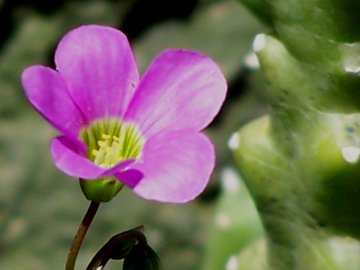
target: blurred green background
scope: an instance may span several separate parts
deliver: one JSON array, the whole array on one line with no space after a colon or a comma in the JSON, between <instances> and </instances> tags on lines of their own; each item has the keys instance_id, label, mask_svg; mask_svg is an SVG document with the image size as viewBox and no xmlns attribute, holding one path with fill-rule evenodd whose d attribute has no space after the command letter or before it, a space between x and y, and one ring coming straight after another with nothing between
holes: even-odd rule
<instances>
[{"instance_id":1,"label":"blurred green background","mask_svg":"<svg viewBox=\"0 0 360 270\"><path fill-rule=\"evenodd\" d=\"M251 50L252 40L257 33L267 30L235 0L179 0L175 1L119 0L106 1L56 0L52 1L32 0L0 1L0 19L1 23L0 40L0 269L63 269L67 253L74 234L88 204L81 192L77 181L61 173L54 167L48 149L50 139L57 134L27 103L20 85L20 73L27 65L40 64L53 66L53 54L58 40L69 30L83 24L106 24L122 29L128 36L134 49L140 70L144 71L151 59L165 48L178 47L199 50L213 58L221 67L228 81L229 87L228 97L221 112L212 125L205 131L217 146L217 166L207 190L195 201L184 205L168 205L145 201L125 189L109 203L102 205L85 241L77 262L77 269L83 269L101 246L114 234L143 224L150 244L162 259L164 269L181 269L232 270L232 257L261 234L261 227L254 207L233 164L233 159L227 145L231 134L241 125L266 111L264 85L260 74L245 64ZM111 262L106 269L120 269L118 262Z\"/></svg>"}]
</instances>

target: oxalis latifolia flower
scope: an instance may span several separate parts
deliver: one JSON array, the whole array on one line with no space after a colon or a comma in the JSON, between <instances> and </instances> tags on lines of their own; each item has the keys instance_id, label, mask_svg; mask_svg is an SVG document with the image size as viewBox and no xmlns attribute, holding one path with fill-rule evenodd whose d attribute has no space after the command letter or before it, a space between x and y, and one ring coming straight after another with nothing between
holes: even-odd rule
<instances>
[{"instance_id":1,"label":"oxalis latifolia flower","mask_svg":"<svg viewBox=\"0 0 360 270\"><path fill-rule=\"evenodd\" d=\"M61 135L51 141L51 152L57 168L69 175L79 179L85 196L90 200L101 202L108 201L116 195L124 184L138 195L146 199L163 202L180 203L193 199L203 191L213 170L215 161L214 146L207 137L200 133L212 120L218 112L224 100L227 88L225 79L217 65L209 58L197 52L179 49L169 49L158 55L140 80L135 59L126 36L118 30L110 27L89 25L72 30L61 39L55 53L56 70L38 65L26 68L22 75L22 82L27 98L35 108Z\"/></svg>"}]
</instances>

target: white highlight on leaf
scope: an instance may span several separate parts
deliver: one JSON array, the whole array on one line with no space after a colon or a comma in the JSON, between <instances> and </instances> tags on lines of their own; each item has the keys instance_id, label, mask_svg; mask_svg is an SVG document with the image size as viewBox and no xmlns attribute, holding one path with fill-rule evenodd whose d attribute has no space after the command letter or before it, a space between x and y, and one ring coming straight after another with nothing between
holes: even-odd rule
<instances>
[{"instance_id":1,"label":"white highlight on leaf","mask_svg":"<svg viewBox=\"0 0 360 270\"><path fill-rule=\"evenodd\" d=\"M226 229L231 225L231 221L229 215L225 213L219 213L216 217L215 221L217 226L222 229Z\"/></svg>"},{"instance_id":2,"label":"white highlight on leaf","mask_svg":"<svg viewBox=\"0 0 360 270\"><path fill-rule=\"evenodd\" d=\"M360 148L353 146L346 146L348 147L343 147L341 150L342 155L346 162L347 161L349 163L355 163L359 160L360 154Z\"/></svg>"},{"instance_id":3,"label":"white highlight on leaf","mask_svg":"<svg viewBox=\"0 0 360 270\"><path fill-rule=\"evenodd\" d=\"M221 179L223 187L225 192L234 192L238 191L241 187L241 180L238 173L232 168L230 167L225 167L221 172Z\"/></svg>"},{"instance_id":4,"label":"white highlight on leaf","mask_svg":"<svg viewBox=\"0 0 360 270\"><path fill-rule=\"evenodd\" d=\"M356 265L357 267L360 263L360 259L358 255L359 253L360 255L360 248L357 241L355 239L348 237L342 237L336 236L338 237L331 237L329 243L329 247L330 247L335 260L340 264L338 265L350 265L348 266L353 265L356 267L352 268L348 268L350 269L357 270Z\"/></svg>"},{"instance_id":5,"label":"white highlight on leaf","mask_svg":"<svg viewBox=\"0 0 360 270\"><path fill-rule=\"evenodd\" d=\"M348 73L356 75L360 75L360 66L345 66L345 71Z\"/></svg>"},{"instance_id":6,"label":"white highlight on leaf","mask_svg":"<svg viewBox=\"0 0 360 270\"><path fill-rule=\"evenodd\" d=\"M232 134L229 141L228 142L228 146L231 150L235 150L239 148L240 146L240 136L238 132Z\"/></svg>"},{"instance_id":7,"label":"white highlight on leaf","mask_svg":"<svg viewBox=\"0 0 360 270\"><path fill-rule=\"evenodd\" d=\"M360 45L359 41L354 43L344 43L346 44L342 47L343 49L343 60L344 68L346 72L352 75L359 76L360 74L360 59L359 55L360 51Z\"/></svg>"},{"instance_id":8,"label":"white highlight on leaf","mask_svg":"<svg viewBox=\"0 0 360 270\"><path fill-rule=\"evenodd\" d=\"M255 38L254 42L253 43L253 49L255 52L259 52L259 51L263 50L266 44L266 38L265 34L258 34Z\"/></svg>"},{"instance_id":9,"label":"white highlight on leaf","mask_svg":"<svg viewBox=\"0 0 360 270\"><path fill-rule=\"evenodd\" d=\"M226 264L226 266L225 270L237 270L239 267L239 265L237 257L233 255L234 256L231 256L228 260Z\"/></svg>"},{"instance_id":10,"label":"white highlight on leaf","mask_svg":"<svg viewBox=\"0 0 360 270\"><path fill-rule=\"evenodd\" d=\"M250 53L246 55L248 56L245 57L245 61L244 61L246 66L251 69L254 70L258 70L260 66L259 61L255 53L253 52Z\"/></svg>"}]
</instances>

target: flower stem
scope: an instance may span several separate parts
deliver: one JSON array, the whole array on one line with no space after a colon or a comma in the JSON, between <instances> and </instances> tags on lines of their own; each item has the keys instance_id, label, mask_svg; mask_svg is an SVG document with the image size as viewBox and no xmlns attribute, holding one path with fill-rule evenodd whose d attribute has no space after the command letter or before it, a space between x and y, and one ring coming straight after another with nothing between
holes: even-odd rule
<instances>
[{"instance_id":1,"label":"flower stem","mask_svg":"<svg viewBox=\"0 0 360 270\"><path fill-rule=\"evenodd\" d=\"M90 205L81 223L75 236L69 251L66 264L65 270L74 270L76 259L83 241L88 230L99 207L100 203L98 202L91 201Z\"/></svg>"}]
</instances>

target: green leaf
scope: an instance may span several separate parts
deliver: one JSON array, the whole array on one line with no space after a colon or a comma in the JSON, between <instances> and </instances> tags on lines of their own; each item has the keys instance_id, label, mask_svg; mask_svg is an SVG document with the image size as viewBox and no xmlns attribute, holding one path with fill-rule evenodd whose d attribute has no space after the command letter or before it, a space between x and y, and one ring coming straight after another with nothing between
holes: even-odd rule
<instances>
[{"instance_id":1,"label":"green leaf","mask_svg":"<svg viewBox=\"0 0 360 270\"><path fill-rule=\"evenodd\" d=\"M206 247L205 260L202 269L210 270L225 269L227 264L234 254L238 253L258 238L262 233L262 226L257 211L245 185L235 171L229 168L224 168L222 172L222 193L217 202L216 211L211 224Z\"/></svg>"},{"instance_id":2,"label":"green leaf","mask_svg":"<svg viewBox=\"0 0 360 270\"><path fill-rule=\"evenodd\" d=\"M267 253L266 268L275 270L302 269L310 270L335 269L351 269L349 264L343 262L350 261L359 267L359 262L350 254L357 251L360 245L356 239L360 239L360 220L359 216L360 192L359 178L360 174L360 131L360 102L357 94L360 84L358 55L360 32L352 26L357 16L351 9L359 8L360 2L319 0L313 1L290 1L280 0L263 2L263 7L269 7L274 27L274 35L258 35L254 42L254 49L257 54L262 71L269 86L268 92L270 107L269 114L255 120L243 126L234 136L233 150L242 175L256 204L266 232L267 239L264 253ZM336 248L349 250L345 260L339 259L334 248L334 238ZM239 257L244 261L251 254L245 251ZM250 269L257 269L254 263L249 262ZM347 245L346 239L343 235L347 236L351 244ZM253 1L257 5L261 5L261 1Z\"/></svg>"}]
</instances>

